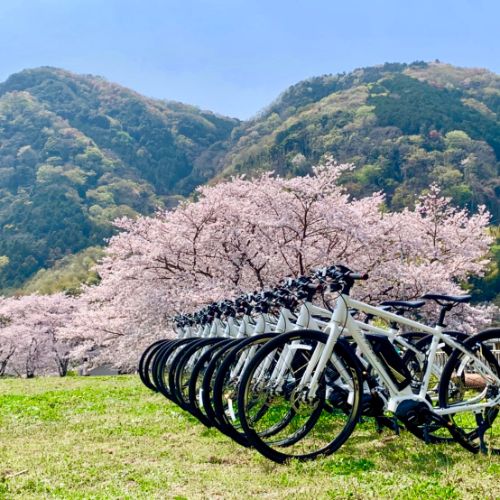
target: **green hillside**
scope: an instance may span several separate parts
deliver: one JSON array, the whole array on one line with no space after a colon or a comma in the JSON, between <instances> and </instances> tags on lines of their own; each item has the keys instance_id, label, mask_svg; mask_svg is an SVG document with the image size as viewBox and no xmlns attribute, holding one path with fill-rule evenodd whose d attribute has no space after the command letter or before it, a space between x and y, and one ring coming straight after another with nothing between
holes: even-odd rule
<instances>
[{"instance_id":1,"label":"green hillside","mask_svg":"<svg viewBox=\"0 0 500 500\"><path fill-rule=\"evenodd\" d=\"M159 206L170 203L171 195L190 193L194 186L213 177L215 160L224 153L221 145L238 121L226 118L185 105L148 99L134 92L96 77L76 75L54 68L40 68L15 74L0 86L0 255L9 258L0 271L0 288L15 288L41 268L47 268L64 256L103 242L112 232L111 221L120 216L152 212Z\"/></svg>"},{"instance_id":2,"label":"green hillside","mask_svg":"<svg viewBox=\"0 0 500 500\"><path fill-rule=\"evenodd\" d=\"M172 206L179 196L188 196L198 184L237 174L253 174L270 169L282 175L304 175L327 154L356 166L341 179L351 194L358 197L380 190L386 192L388 208L397 210L410 205L434 181L457 203L474 211L481 204L486 204L496 225L500 221L499 200L500 190L500 76L483 69L458 68L447 64L418 62L410 64L391 64L359 69L350 73L317 77L295 84L252 120L241 122L183 104L150 99L98 77L73 74L53 67L25 70L0 83L0 290L39 290L76 289L78 282L97 279L88 272L89 258L97 258L94 249L87 255L86 248L100 246L112 233L111 221L120 216L152 212L159 206ZM490 281L476 283L482 298L497 295L499 263L492 265ZM498 252L493 248L492 258L498 262Z\"/></svg>"},{"instance_id":3,"label":"green hillside","mask_svg":"<svg viewBox=\"0 0 500 500\"><path fill-rule=\"evenodd\" d=\"M233 145L227 157L223 175L266 169L285 174L304 174L327 153L341 162L352 162L358 167L343 179L352 195L359 196L382 189L387 195L388 205L396 209L411 205L419 194L432 182L438 182L457 204L473 209L485 203L498 221L500 137L500 77L485 70L465 69L443 64L418 62L411 64L387 64L377 67L360 69L348 74L322 76L301 82L288 89L259 117L236 128L232 133Z\"/></svg>"}]
</instances>

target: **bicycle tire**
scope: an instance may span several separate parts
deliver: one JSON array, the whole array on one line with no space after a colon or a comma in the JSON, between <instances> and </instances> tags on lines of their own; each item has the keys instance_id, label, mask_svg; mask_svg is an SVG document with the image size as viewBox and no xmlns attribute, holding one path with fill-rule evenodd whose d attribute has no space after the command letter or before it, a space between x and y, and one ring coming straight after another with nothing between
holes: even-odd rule
<instances>
[{"instance_id":1,"label":"bicycle tire","mask_svg":"<svg viewBox=\"0 0 500 500\"><path fill-rule=\"evenodd\" d=\"M206 369L212 358L220 349L224 349L226 345L222 346L217 344L210 347L198 360L193 367L190 378L188 390L189 398L189 402L197 417L206 427L217 427L216 423L207 415L202 400L201 402L202 384ZM234 339L232 342L236 342Z\"/></svg>"},{"instance_id":2,"label":"bicycle tire","mask_svg":"<svg viewBox=\"0 0 500 500\"><path fill-rule=\"evenodd\" d=\"M170 391L174 396L179 406L188 411L195 413L194 409L191 405L189 399L189 382L193 365L196 361L196 356L199 356L203 350L215 345L223 345L231 339L223 338L206 338L197 343L194 343L181 351L172 363L174 367L169 373L169 378L168 382Z\"/></svg>"},{"instance_id":3,"label":"bicycle tire","mask_svg":"<svg viewBox=\"0 0 500 500\"><path fill-rule=\"evenodd\" d=\"M276 333L265 333L244 339L228 351L214 375L214 380L212 392L212 406L221 430L233 439L244 446L249 446L249 443L239 421L237 401L239 382L238 380L231 380L231 369L238 368L237 363L242 363L239 375L241 375L241 371L247 361L242 360L243 353L248 350L247 356L251 356L254 349L255 353L259 346L263 345L276 336Z\"/></svg>"},{"instance_id":4,"label":"bicycle tire","mask_svg":"<svg viewBox=\"0 0 500 500\"><path fill-rule=\"evenodd\" d=\"M439 403L442 408L451 408L455 407L459 410L468 404L484 403L493 405L482 409L477 408L466 411L459 411L446 417L455 431L457 441L470 451L474 453L500 454L500 419L497 419L500 409L500 383L485 371L474 357L469 356L456 349L451 355L443 371L440 383L439 394ZM496 377L500 377L500 365L498 357L500 352L500 329L489 329L472 336L463 342L464 347L481 359Z\"/></svg>"},{"instance_id":5,"label":"bicycle tire","mask_svg":"<svg viewBox=\"0 0 500 500\"><path fill-rule=\"evenodd\" d=\"M302 461L333 453L345 442L352 433L360 417L362 394L362 376L356 356L351 347L340 339L335 345L327 367L320 376L320 384L315 400L307 400L307 391L302 394L294 390L301 389L300 379L316 347L326 344L328 336L322 332L311 330L300 330L279 335L258 350L243 373L238 395L238 405L242 427L252 445L263 455L279 464L294 458ZM298 361L294 367L292 358L285 380L280 381L284 389L278 390L274 387L257 387L263 373L258 371L260 365L266 366L268 358L274 356L278 361L281 353L286 349L293 354L294 359L299 351ZM289 412L287 406L294 408L296 418L282 431L269 440L259 434L262 419L264 426L271 424L276 414ZM252 392L258 388L267 407L265 418L254 421L253 416L248 410L248 403L252 404Z\"/></svg>"},{"instance_id":6,"label":"bicycle tire","mask_svg":"<svg viewBox=\"0 0 500 500\"><path fill-rule=\"evenodd\" d=\"M165 345L172 340L169 339L164 339L155 342L146 348L146 350L142 354L138 366L138 373L141 380L145 386L154 392L158 392L157 388L154 384L151 378L151 368L154 358L154 357L164 344Z\"/></svg>"},{"instance_id":7,"label":"bicycle tire","mask_svg":"<svg viewBox=\"0 0 500 500\"><path fill-rule=\"evenodd\" d=\"M185 348L188 345L199 340L199 338L193 337L192 338L178 339L163 347L154 359L152 372L153 376L153 380L159 392L163 394L168 399L175 402L174 396L170 393L168 385L168 375L171 368L171 362L176 353L177 350Z\"/></svg>"}]
</instances>

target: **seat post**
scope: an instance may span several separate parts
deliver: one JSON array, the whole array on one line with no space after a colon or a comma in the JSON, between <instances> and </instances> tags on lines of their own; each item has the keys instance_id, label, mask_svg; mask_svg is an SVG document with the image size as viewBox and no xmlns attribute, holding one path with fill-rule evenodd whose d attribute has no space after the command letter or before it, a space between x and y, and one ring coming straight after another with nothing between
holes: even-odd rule
<instances>
[{"instance_id":1,"label":"seat post","mask_svg":"<svg viewBox=\"0 0 500 500\"><path fill-rule=\"evenodd\" d=\"M453 308L454 304L447 303L449 304L441 304L440 303L441 307L439 318L437 325L437 326L445 328L444 327L446 326L444 322L446 314L449 311Z\"/></svg>"}]
</instances>

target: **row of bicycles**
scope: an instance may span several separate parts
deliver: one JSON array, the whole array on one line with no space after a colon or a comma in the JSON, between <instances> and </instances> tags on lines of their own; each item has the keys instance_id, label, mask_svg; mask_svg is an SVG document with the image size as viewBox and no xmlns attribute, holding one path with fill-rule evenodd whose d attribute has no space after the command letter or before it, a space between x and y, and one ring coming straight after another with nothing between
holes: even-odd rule
<instances>
[{"instance_id":1,"label":"row of bicycles","mask_svg":"<svg viewBox=\"0 0 500 500\"><path fill-rule=\"evenodd\" d=\"M427 294L418 301L391 300L375 306L354 299L349 295L356 281L369 278L340 265L315 270L310 275L287 280L275 288L212 304L197 312L175 317L177 338L157 341L144 350L139 365L139 374L144 384L195 416L206 426L216 428L243 446L252 447L276 463L291 459L308 460L335 452L350 436L359 422L371 419L379 431L388 428L397 433L403 428L428 443L456 442L473 453L500 454L500 354L500 329L489 329L473 335L446 330L445 317L456 306L470 301L470 296ZM418 310L430 302L437 304L439 314L434 326L418 320Z\"/></svg>"}]
</instances>

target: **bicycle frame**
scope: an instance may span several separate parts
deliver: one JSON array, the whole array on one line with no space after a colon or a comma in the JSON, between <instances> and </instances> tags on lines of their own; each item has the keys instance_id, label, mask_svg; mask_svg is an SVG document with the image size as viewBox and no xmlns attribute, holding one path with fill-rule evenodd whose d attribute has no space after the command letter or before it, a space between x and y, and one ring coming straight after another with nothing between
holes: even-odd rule
<instances>
[{"instance_id":1,"label":"bicycle frame","mask_svg":"<svg viewBox=\"0 0 500 500\"><path fill-rule=\"evenodd\" d=\"M441 342L460 351L473 359L482 372L500 384L500 379L481 358L469 351L458 342L443 332L441 326L431 327L418 322L375 307L354 299L342 293L338 299L330 321L325 331L329 334L325 344L318 344L315 349L298 386L307 389L307 397L313 400L319 387L319 381L328 363L337 364L333 353L335 344L344 332L348 332L356 343L359 350L380 378L390 395L387 405L387 410L395 412L400 402L410 399L423 402L430 406L426 399L438 346ZM400 389L396 386L389 373L389 366L381 361L365 337L367 331L378 333L389 336L388 329L366 324L353 318L349 311L350 307L354 309L381 319L411 328L413 330L429 334L433 336L427 359L427 364L419 393L415 395L410 385ZM293 351L302 347L298 344L296 347L283 350L277 362L280 368L274 370L268 382L271 386L278 387L283 380L284 373L291 364L293 357ZM474 411L500 404L500 395L489 403L483 403L456 405L450 408L431 408L438 415L452 414L462 411Z\"/></svg>"}]
</instances>

